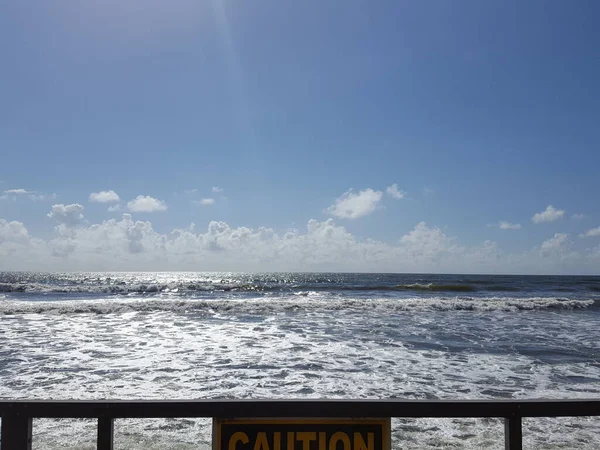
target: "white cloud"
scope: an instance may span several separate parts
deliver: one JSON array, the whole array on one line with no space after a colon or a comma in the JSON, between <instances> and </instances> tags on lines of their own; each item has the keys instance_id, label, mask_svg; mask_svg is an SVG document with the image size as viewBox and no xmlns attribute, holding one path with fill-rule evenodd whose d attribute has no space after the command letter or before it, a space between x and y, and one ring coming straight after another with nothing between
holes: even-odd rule
<instances>
[{"instance_id":1,"label":"white cloud","mask_svg":"<svg viewBox=\"0 0 600 450\"><path fill-rule=\"evenodd\" d=\"M121 200L118 194L112 190L107 191L102 191L89 194L89 202L104 203L117 202Z\"/></svg>"},{"instance_id":2,"label":"white cloud","mask_svg":"<svg viewBox=\"0 0 600 450\"><path fill-rule=\"evenodd\" d=\"M564 210L557 209L550 205L548 205L545 211L539 213L533 214L535 215L531 219L533 223L537 224L545 222L551 222L561 218L564 216L565 212Z\"/></svg>"},{"instance_id":3,"label":"white cloud","mask_svg":"<svg viewBox=\"0 0 600 450\"><path fill-rule=\"evenodd\" d=\"M18 189L13 189L5 190L4 193L6 195L26 195L33 194L36 192L34 191L29 191L25 189L20 188Z\"/></svg>"},{"instance_id":4,"label":"white cloud","mask_svg":"<svg viewBox=\"0 0 600 450\"><path fill-rule=\"evenodd\" d=\"M51 199L56 199L56 194L49 194L39 193L35 191L31 191L24 189L21 188L17 189L13 189L5 190L2 196L0 196L0 200L4 200L11 199L15 201L19 198L27 197L31 200L35 201L39 201Z\"/></svg>"},{"instance_id":5,"label":"white cloud","mask_svg":"<svg viewBox=\"0 0 600 450\"><path fill-rule=\"evenodd\" d=\"M192 202L195 204L203 206L209 206L215 204L215 199L211 198L203 198L203 199L196 201Z\"/></svg>"},{"instance_id":6,"label":"white cloud","mask_svg":"<svg viewBox=\"0 0 600 450\"><path fill-rule=\"evenodd\" d=\"M130 212L150 212L165 211L167 210L167 206L165 202L157 199L150 196L138 195L135 199L128 202L127 206Z\"/></svg>"},{"instance_id":7,"label":"white cloud","mask_svg":"<svg viewBox=\"0 0 600 450\"><path fill-rule=\"evenodd\" d=\"M564 233L556 233L553 237L543 242L541 246L541 250L551 250L559 248L563 246L567 241L568 235Z\"/></svg>"},{"instance_id":8,"label":"white cloud","mask_svg":"<svg viewBox=\"0 0 600 450\"><path fill-rule=\"evenodd\" d=\"M52 258L45 248L45 242L31 237L23 223L15 221L10 222L0 218L0 270L31 270L32 267L37 266L38 270L56 270L46 265ZM38 253L40 249L45 250L40 253Z\"/></svg>"},{"instance_id":9,"label":"white cloud","mask_svg":"<svg viewBox=\"0 0 600 450\"><path fill-rule=\"evenodd\" d=\"M449 238L438 228L433 227L428 227L425 222L420 222L412 231L400 239L400 244L410 256L413 261L424 260L433 260L437 259L442 255L456 248L455 247L453 240Z\"/></svg>"},{"instance_id":10,"label":"white cloud","mask_svg":"<svg viewBox=\"0 0 600 450\"><path fill-rule=\"evenodd\" d=\"M82 223L84 218L83 213L84 207L79 204L71 204L67 205L61 204L52 205L51 212L46 215L57 222L59 226L72 227L76 226Z\"/></svg>"},{"instance_id":11,"label":"white cloud","mask_svg":"<svg viewBox=\"0 0 600 450\"><path fill-rule=\"evenodd\" d=\"M600 226L595 228L586 231L586 232L581 234L580 237L596 237L600 236Z\"/></svg>"},{"instance_id":12,"label":"white cloud","mask_svg":"<svg viewBox=\"0 0 600 450\"><path fill-rule=\"evenodd\" d=\"M119 204L115 205L113 205L108 207L108 212L116 212L121 211L121 205Z\"/></svg>"},{"instance_id":13,"label":"white cloud","mask_svg":"<svg viewBox=\"0 0 600 450\"><path fill-rule=\"evenodd\" d=\"M3 219L0 219L0 244L6 243L8 242L13 243L26 242L29 240L29 236L28 232L23 223L15 221L9 222Z\"/></svg>"},{"instance_id":14,"label":"white cloud","mask_svg":"<svg viewBox=\"0 0 600 450\"><path fill-rule=\"evenodd\" d=\"M521 224L515 223L514 224L507 221L500 221L498 225L500 229L507 230L511 229L514 230L519 229L521 228Z\"/></svg>"},{"instance_id":15,"label":"white cloud","mask_svg":"<svg viewBox=\"0 0 600 450\"><path fill-rule=\"evenodd\" d=\"M111 219L95 225L69 228L67 233L59 229L55 237L39 247L46 253L37 257L38 264L27 266L37 268L44 262L55 270L166 270L210 270L375 270L423 271L426 266L444 268L448 258L454 259L453 251L459 252L461 260L476 260L479 265L484 264L485 255L494 249L492 245L475 249L473 253L458 247L437 228L429 228L422 222L396 246L371 240L359 241L343 227L336 225L332 219L321 222L310 219L304 231L293 230L280 234L269 228L230 227L226 222L210 222L205 232L197 232L193 226L163 234L156 232L150 222L133 221L131 215L124 213L121 220ZM19 265L13 259L11 269ZM452 267L457 268L453 260Z\"/></svg>"},{"instance_id":16,"label":"white cloud","mask_svg":"<svg viewBox=\"0 0 600 450\"><path fill-rule=\"evenodd\" d=\"M564 233L556 233L553 237L543 242L541 246L541 254L543 257L547 257L553 254L563 254L567 247L568 241L568 235Z\"/></svg>"},{"instance_id":17,"label":"white cloud","mask_svg":"<svg viewBox=\"0 0 600 450\"><path fill-rule=\"evenodd\" d=\"M380 191L375 191L369 188L354 194L351 189L338 198L335 203L325 211L337 217L347 219L356 219L367 215L373 212L381 200L383 193Z\"/></svg>"},{"instance_id":18,"label":"white cloud","mask_svg":"<svg viewBox=\"0 0 600 450\"><path fill-rule=\"evenodd\" d=\"M222 188L215 186L213 187L212 188L212 192L215 193L219 193L223 192L223 188Z\"/></svg>"},{"instance_id":19,"label":"white cloud","mask_svg":"<svg viewBox=\"0 0 600 450\"><path fill-rule=\"evenodd\" d=\"M585 214L573 214L571 217L572 221L573 220L579 221L584 219L588 216Z\"/></svg>"},{"instance_id":20,"label":"white cloud","mask_svg":"<svg viewBox=\"0 0 600 450\"><path fill-rule=\"evenodd\" d=\"M39 193L41 194L32 194L28 196L31 200L35 201L52 200L56 200L57 196L56 193L48 194L43 194Z\"/></svg>"},{"instance_id":21,"label":"white cloud","mask_svg":"<svg viewBox=\"0 0 600 450\"><path fill-rule=\"evenodd\" d=\"M386 190L387 194L396 199L402 199L405 197L406 193L407 192L399 190L397 184L395 183L386 188Z\"/></svg>"},{"instance_id":22,"label":"white cloud","mask_svg":"<svg viewBox=\"0 0 600 450\"><path fill-rule=\"evenodd\" d=\"M600 263L600 246L578 252L571 251L567 235L558 233L537 247L521 253L506 254L492 241L466 246L439 228L420 223L393 243L358 238L330 219L324 221L310 220L304 228L280 233L270 228L233 227L224 222L211 222L202 231L193 226L164 233L157 232L150 221L134 221L129 213L120 218L89 225L83 219L83 206L76 205L55 205L50 215L60 223L51 239L43 240L31 237L22 223L0 220L0 270L129 270L316 271L431 272L460 273L596 273Z\"/></svg>"}]
</instances>

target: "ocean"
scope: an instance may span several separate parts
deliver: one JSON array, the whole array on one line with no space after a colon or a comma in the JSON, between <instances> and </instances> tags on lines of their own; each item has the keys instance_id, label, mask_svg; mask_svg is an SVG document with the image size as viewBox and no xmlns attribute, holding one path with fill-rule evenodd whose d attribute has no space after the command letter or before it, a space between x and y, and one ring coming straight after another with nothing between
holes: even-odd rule
<instances>
[{"instance_id":1,"label":"ocean","mask_svg":"<svg viewBox=\"0 0 600 450\"><path fill-rule=\"evenodd\" d=\"M195 399L218 398L292 398L455 399L600 398L600 277L307 273L22 273L0 272L0 399ZM392 430L393 448L504 449L502 421L494 419L393 419ZM211 435L210 420L183 419L117 420L115 430L116 449L210 449ZM524 448L600 449L600 418L524 419ZM38 449L95 449L95 421L35 419L33 448Z\"/></svg>"}]
</instances>

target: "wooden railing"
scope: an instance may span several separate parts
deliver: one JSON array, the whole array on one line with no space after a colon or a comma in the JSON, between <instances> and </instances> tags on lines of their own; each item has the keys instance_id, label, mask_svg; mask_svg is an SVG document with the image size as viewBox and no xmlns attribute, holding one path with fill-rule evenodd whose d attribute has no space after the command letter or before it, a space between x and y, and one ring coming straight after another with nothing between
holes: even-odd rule
<instances>
[{"instance_id":1,"label":"wooden railing","mask_svg":"<svg viewBox=\"0 0 600 450\"><path fill-rule=\"evenodd\" d=\"M21 401L0 400L0 416L2 420L0 443L0 450L30 450L32 437L32 418L94 418L98 419L97 450L113 450L113 423L116 418L200 418L288 418L293 417L316 418L353 418L376 417L417 418L505 418L505 449L510 450L522 450L522 433L521 420L525 417L600 416L600 400L585 400L467 400L463 401L379 400L242 400L106 401L47 401L43 400Z\"/></svg>"}]
</instances>

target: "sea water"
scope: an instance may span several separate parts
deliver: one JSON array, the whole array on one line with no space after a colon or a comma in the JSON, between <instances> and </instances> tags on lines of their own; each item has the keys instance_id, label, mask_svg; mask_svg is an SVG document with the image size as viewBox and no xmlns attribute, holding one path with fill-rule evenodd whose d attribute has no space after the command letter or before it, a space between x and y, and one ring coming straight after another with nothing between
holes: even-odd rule
<instances>
[{"instance_id":1,"label":"sea water","mask_svg":"<svg viewBox=\"0 0 600 450\"><path fill-rule=\"evenodd\" d=\"M504 276L464 275L297 273L0 273L0 399L207 399L214 398L511 399L544 398L551 399L600 398L600 277ZM503 448L503 423L498 419L395 419L392 423L393 448ZM211 426L209 419L116 420L115 429L116 449L173 449L210 448ZM600 418L524 419L524 439L526 448L600 448ZM34 449L95 449L95 421L34 420Z\"/></svg>"}]
</instances>

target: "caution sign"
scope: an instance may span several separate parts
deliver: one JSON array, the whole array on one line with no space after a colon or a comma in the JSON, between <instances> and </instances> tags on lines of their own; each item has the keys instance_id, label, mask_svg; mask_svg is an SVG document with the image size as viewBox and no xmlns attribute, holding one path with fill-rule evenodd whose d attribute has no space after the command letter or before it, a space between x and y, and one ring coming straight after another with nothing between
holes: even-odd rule
<instances>
[{"instance_id":1,"label":"caution sign","mask_svg":"<svg viewBox=\"0 0 600 450\"><path fill-rule=\"evenodd\" d=\"M227 420L215 419L213 425L213 450L390 450L390 418L381 419L235 419Z\"/></svg>"}]
</instances>

